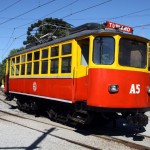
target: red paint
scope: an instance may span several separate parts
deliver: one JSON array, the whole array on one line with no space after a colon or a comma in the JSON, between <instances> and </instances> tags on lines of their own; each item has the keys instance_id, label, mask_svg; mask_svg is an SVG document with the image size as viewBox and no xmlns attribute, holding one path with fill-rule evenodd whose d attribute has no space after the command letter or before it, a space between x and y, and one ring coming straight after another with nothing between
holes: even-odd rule
<instances>
[{"instance_id":1,"label":"red paint","mask_svg":"<svg viewBox=\"0 0 150 150\"><path fill-rule=\"evenodd\" d=\"M147 87L150 86L150 78L148 73L141 72L120 70L106 69L95 69L90 68L89 71L88 76L76 79L56 78L37 78L15 79L10 79L10 91L25 93L29 94L49 97L63 99L74 102L79 101L87 101L87 105L92 106L106 108L143 108L150 107L150 97L147 92ZM111 94L108 89L111 84L115 84L119 85L119 92ZM140 85L140 93L137 94L135 93L130 94L131 86L132 84L136 85Z\"/></svg>"},{"instance_id":2,"label":"red paint","mask_svg":"<svg viewBox=\"0 0 150 150\"><path fill-rule=\"evenodd\" d=\"M75 79L76 83L75 81L75 92L74 90L75 96L75 101L80 101L87 100L87 96L88 84L88 76L84 76L86 77L83 77Z\"/></svg>"},{"instance_id":3,"label":"red paint","mask_svg":"<svg viewBox=\"0 0 150 150\"><path fill-rule=\"evenodd\" d=\"M137 108L150 107L150 97L147 92L147 86L150 86L150 81L149 74L147 73L138 72L134 71L123 71L107 69L90 69L89 71L89 75L88 94L88 105L91 106L101 107L116 108ZM131 87L132 84L140 84L140 93L138 94L129 94ZM119 92L117 93L112 93L114 94L109 93L108 88L110 84L115 84L119 85Z\"/></svg>"},{"instance_id":4,"label":"red paint","mask_svg":"<svg viewBox=\"0 0 150 150\"><path fill-rule=\"evenodd\" d=\"M19 92L29 94L43 96L55 98L57 98L69 100L73 100L73 84L72 79L58 79L34 78L29 78L23 79L24 78L20 79L10 79L10 91ZM37 87L35 92L35 89L33 87L33 83L36 83Z\"/></svg>"}]
</instances>

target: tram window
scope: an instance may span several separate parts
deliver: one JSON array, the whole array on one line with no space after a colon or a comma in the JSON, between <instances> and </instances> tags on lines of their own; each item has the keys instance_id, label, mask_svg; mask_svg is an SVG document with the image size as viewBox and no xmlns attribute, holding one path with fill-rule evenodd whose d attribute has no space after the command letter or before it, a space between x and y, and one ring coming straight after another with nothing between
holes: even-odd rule
<instances>
[{"instance_id":1,"label":"tram window","mask_svg":"<svg viewBox=\"0 0 150 150\"><path fill-rule=\"evenodd\" d=\"M47 58L48 56L48 49L44 49L43 51L42 49L42 58Z\"/></svg>"},{"instance_id":2,"label":"tram window","mask_svg":"<svg viewBox=\"0 0 150 150\"><path fill-rule=\"evenodd\" d=\"M71 57L66 57L62 58L62 63L61 72L64 73L70 73L71 71Z\"/></svg>"},{"instance_id":3,"label":"tram window","mask_svg":"<svg viewBox=\"0 0 150 150\"><path fill-rule=\"evenodd\" d=\"M26 55L22 55L21 58L21 62L25 62L26 59Z\"/></svg>"},{"instance_id":4,"label":"tram window","mask_svg":"<svg viewBox=\"0 0 150 150\"><path fill-rule=\"evenodd\" d=\"M84 45L80 46L82 47L82 51L81 62L82 65L87 66L88 65L89 53L89 45L82 44Z\"/></svg>"},{"instance_id":5,"label":"tram window","mask_svg":"<svg viewBox=\"0 0 150 150\"><path fill-rule=\"evenodd\" d=\"M94 40L94 45L93 58L93 62L96 64L104 64L108 65L113 63L114 59L114 47L115 47L114 43L114 39L111 37L96 37Z\"/></svg>"},{"instance_id":6,"label":"tram window","mask_svg":"<svg viewBox=\"0 0 150 150\"><path fill-rule=\"evenodd\" d=\"M15 62L15 58L12 58L11 64L13 65Z\"/></svg>"},{"instance_id":7,"label":"tram window","mask_svg":"<svg viewBox=\"0 0 150 150\"><path fill-rule=\"evenodd\" d=\"M51 71L49 72L54 73L58 73L58 59L51 59Z\"/></svg>"},{"instance_id":8,"label":"tram window","mask_svg":"<svg viewBox=\"0 0 150 150\"><path fill-rule=\"evenodd\" d=\"M123 66L135 67L138 68L144 68L146 67L147 53L146 44L142 42L134 40L122 38L121 40L120 38L119 49L119 64Z\"/></svg>"},{"instance_id":9,"label":"tram window","mask_svg":"<svg viewBox=\"0 0 150 150\"><path fill-rule=\"evenodd\" d=\"M59 47L57 46L53 47L51 49L51 57L58 56L59 52Z\"/></svg>"},{"instance_id":10,"label":"tram window","mask_svg":"<svg viewBox=\"0 0 150 150\"><path fill-rule=\"evenodd\" d=\"M40 56L40 51L36 51L35 53L34 51L34 60L38 60Z\"/></svg>"},{"instance_id":11,"label":"tram window","mask_svg":"<svg viewBox=\"0 0 150 150\"><path fill-rule=\"evenodd\" d=\"M16 76L20 75L19 74L19 70L20 66L18 65L16 65Z\"/></svg>"},{"instance_id":12,"label":"tram window","mask_svg":"<svg viewBox=\"0 0 150 150\"><path fill-rule=\"evenodd\" d=\"M39 74L39 62L34 62L34 74Z\"/></svg>"},{"instance_id":13,"label":"tram window","mask_svg":"<svg viewBox=\"0 0 150 150\"><path fill-rule=\"evenodd\" d=\"M21 75L25 75L25 64L22 64L21 67Z\"/></svg>"},{"instance_id":14,"label":"tram window","mask_svg":"<svg viewBox=\"0 0 150 150\"><path fill-rule=\"evenodd\" d=\"M19 63L20 61L20 56L16 57L16 63Z\"/></svg>"},{"instance_id":15,"label":"tram window","mask_svg":"<svg viewBox=\"0 0 150 150\"><path fill-rule=\"evenodd\" d=\"M28 53L30 54L27 54L27 61L31 61L32 59L32 53Z\"/></svg>"},{"instance_id":16,"label":"tram window","mask_svg":"<svg viewBox=\"0 0 150 150\"><path fill-rule=\"evenodd\" d=\"M48 72L48 60L43 60L42 63L42 74L47 74Z\"/></svg>"},{"instance_id":17,"label":"tram window","mask_svg":"<svg viewBox=\"0 0 150 150\"><path fill-rule=\"evenodd\" d=\"M89 38L88 38L86 39L85 39L78 41L78 45L80 46L81 52L81 65L86 66L88 66L89 54Z\"/></svg>"},{"instance_id":18,"label":"tram window","mask_svg":"<svg viewBox=\"0 0 150 150\"><path fill-rule=\"evenodd\" d=\"M71 54L71 43L67 44L62 45L62 55Z\"/></svg>"},{"instance_id":19,"label":"tram window","mask_svg":"<svg viewBox=\"0 0 150 150\"><path fill-rule=\"evenodd\" d=\"M27 66L27 75L31 75L32 65L32 63L28 63Z\"/></svg>"},{"instance_id":20,"label":"tram window","mask_svg":"<svg viewBox=\"0 0 150 150\"><path fill-rule=\"evenodd\" d=\"M11 69L11 75L14 76L14 66L12 66Z\"/></svg>"}]
</instances>

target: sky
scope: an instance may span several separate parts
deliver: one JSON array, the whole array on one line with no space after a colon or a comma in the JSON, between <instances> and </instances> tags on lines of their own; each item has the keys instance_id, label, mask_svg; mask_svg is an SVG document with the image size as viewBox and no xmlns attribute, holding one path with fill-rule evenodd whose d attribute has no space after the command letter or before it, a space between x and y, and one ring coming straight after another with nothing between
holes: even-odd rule
<instances>
[{"instance_id":1,"label":"sky","mask_svg":"<svg viewBox=\"0 0 150 150\"><path fill-rule=\"evenodd\" d=\"M67 22L71 24L75 27L81 25L85 23L89 23L93 22L98 23L104 23L107 21L118 22L116 23L122 24L133 27L133 34L141 36L150 39L150 0L0 0L0 62L6 58L11 50L19 48L24 47L23 43L26 39L27 35L27 30L30 25L38 21L39 19L50 18L49 17L62 19Z\"/></svg>"}]
</instances>

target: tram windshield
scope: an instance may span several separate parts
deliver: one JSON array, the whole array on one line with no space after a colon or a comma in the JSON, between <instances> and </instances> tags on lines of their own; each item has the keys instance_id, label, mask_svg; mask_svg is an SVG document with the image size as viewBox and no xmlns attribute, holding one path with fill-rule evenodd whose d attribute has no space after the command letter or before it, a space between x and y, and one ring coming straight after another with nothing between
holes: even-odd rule
<instances>
[{"instance_id":1,"label":"tram windshield","mask_svg":"<svg viewBox=\"0 0 150 150\"><path fill-rule=\"evenodd\" d=\"M109 65L113 63L114 61L115 44L115 41L113 37L96 37L94 40L94 45L93 58L93 62L96 64L100 64Z\"/></svg>"},{"instance_id":2,"label":"tram windshield","mask_svg":"<svg viewBox=\"0 0 150 150\"><path fill-rule=\"evenodd\" d=\"M121 38L119 44L119 64L122 66L126 66L138 68L145 68L146 66L147 52L146 43L134 40L129 39Z\"/></svg>"}]
</instances>

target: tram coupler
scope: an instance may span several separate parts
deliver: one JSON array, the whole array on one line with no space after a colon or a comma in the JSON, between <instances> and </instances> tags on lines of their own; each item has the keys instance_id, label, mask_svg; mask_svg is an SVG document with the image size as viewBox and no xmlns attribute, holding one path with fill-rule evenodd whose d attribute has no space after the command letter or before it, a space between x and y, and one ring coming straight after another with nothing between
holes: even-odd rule
<instances>
[{"instance_id":1,"label":"tram coupler","mask_svg":"<svg viewBox=\"0 0 150 150\"><path fill-rule=\"evenodd\" d=\"M146 126L148 123L148 116L144 115L146 114L141 113L137 113L135 114L131 114L127 116L127 120L129 124L133 124L139 126Z\"/></svg>"}]
</instances>

